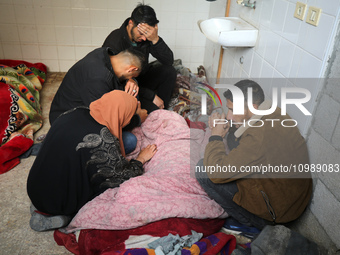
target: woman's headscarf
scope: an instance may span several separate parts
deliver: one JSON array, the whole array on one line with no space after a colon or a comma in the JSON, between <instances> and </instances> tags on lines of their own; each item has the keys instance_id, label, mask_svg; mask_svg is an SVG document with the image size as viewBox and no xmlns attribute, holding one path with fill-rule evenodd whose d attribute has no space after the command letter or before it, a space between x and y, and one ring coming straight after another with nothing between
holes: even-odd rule
<instances>
[{"instance_id":1,"label":"woman's headscarf","mask_svg":"<svg viewBox=\"0 0 340 255\"><path fill-rule=\"evenodd\" d=\"M90 113L93 118L99 123L106 126L114 136L115 136L119 139L121 151L123 156L125 156L125 151L122 139L122 128L126 126L130 121L132 117L135 113L137 108L137 99L123 91L119 90L114 90L110 92L105 94L99 99L95 101L90 104Z\"/></svg>"}]
</instances>

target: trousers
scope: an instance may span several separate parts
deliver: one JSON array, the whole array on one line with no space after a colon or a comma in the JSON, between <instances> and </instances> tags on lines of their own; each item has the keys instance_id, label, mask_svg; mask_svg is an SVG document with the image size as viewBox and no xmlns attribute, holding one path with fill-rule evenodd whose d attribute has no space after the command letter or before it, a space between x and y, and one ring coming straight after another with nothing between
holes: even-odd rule
<instances>
[{"instance_id":1,"label":"trousers","mask_svg":"<svg viewBox=\"0 0 340 255\"><path fill-rule=\"evenodd\" d=\"M138 77L136 78L140 87L144 87L149 89L155 92L157 96L161 98L164 102L164 108L167 109L176 81L177 73L173 66L160 65L154 66L150 65L149 69ZM151 101L149 98L141 97L140 98L142 108L147 110L149 113L155 110L160 109L153 102L153 98Z\"/></svg>"},{"instance_id":2,"label":"trousers","mask_svg":"<svg viewBox=\"0 0 340 255\"><path fill-rule=\"evenodd\" d=\"M209 178L206 172L196 172L195 176L199 183L206 192L210 198L214 200L232 217L241 223L247 226L253 226L259 229L263 229L267 225L273 224L266 220L261 218L238 205L233 200L234 195L238 192L238 188L235 180L229 183L217 184L213 183ZM197 164L197 166L203 166L203 158Z\"/></svg>"}]
</instances>

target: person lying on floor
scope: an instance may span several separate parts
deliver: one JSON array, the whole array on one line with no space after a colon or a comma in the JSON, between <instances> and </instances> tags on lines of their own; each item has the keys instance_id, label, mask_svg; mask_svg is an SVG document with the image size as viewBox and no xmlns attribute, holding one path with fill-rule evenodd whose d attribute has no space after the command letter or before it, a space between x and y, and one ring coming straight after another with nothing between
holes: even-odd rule
<instances>
[{"instance_id":1,"label":"person lying on floor","mask_svg":"<svg viewBox=\"0 0 340 255\"><path fill-rule=\"evenodd\" d=\"M156 145L150 145L141 150L136 160L126 161L122 139L122 128L128 124L137 109L137 99L123 91L115 90L105 94L99 99L91 103L89 107L78 107L64 113L53 123L35 160L29 173L27 183L27 192L34 209L30 221L30 225L33 230L42 231L63 227L69 223L71 219L83 205L109 188L114 188L130 178L143 174L143 164L152 158L157 151Z\"/></svg>"},{"instance_id":2,"label":"person lying on floor","mask_svg":"<svg viewBox=\"0 0 340 255\"><path fill-rule=\"evenodd\" d=\"M309 174L283 173L255 173L242 171L245 167L258 166L270 166L275 167L305 164L310 163L306 144L297 127L285 127L281 125L282 120L291 118L287 115L282 115L279 107L274 112L266 116L254 115L247 106L248 94L248 88L252 88L253 105L255 109L263 110L271 108L268 101L264 101L264 94L262 88L256 82L249 80L241 80L234 85L243 91L245 108L244 115L233 115L234 104L233 95L229 89L224 93L227 103L228 111L227 115L216 113L210 117L209 124L211 131L211 136L205 150L204 159L199 161L196 167L196 178L210 197L220 204L229 215L240 223L247 226L253 226L259 229L263 229L265 225L279 223L286 223L297 219L304 211L310 200L312 192L312 181ZM204 167L217 166L235 168L229 172L217 171L213 172L204 171ZM227 138L228 146L231 151L227 155L222 138L230 131ZM234 133L231 132L230 125L231 121L237 129ZM220 124L214 125L216 119L228 120ZM249 123L251 119L251 126L242 123ZM273 125L272 120L276 120Z\"/></svg>"},{"instance_id":3,"label":"person lying on floor","mask_svg":"<svg viewBox=\"0 0 340 255\"><path fill-rule=\"evenodd\" d=\"M90 103L98 99L104 94L113 90L121 90L125 91L131 95L137 97L139 88L132 79L138 76L141 72L145 65L145 56L138 50L131 48L120 51L114 51L107 47L93 50L82 59L72 66L65 76L53 99L49 115L50 124L52 125L61 114L69 110L79 106L89 106ZM129 125L124 128L123 137L123 141L125 145L125 149L127 154L131 152L135 149L137 143L137 139L132 133L128 132L145 121L147 115L147 111L140 108L132 119Z\"/></svg>"}]
</instances>

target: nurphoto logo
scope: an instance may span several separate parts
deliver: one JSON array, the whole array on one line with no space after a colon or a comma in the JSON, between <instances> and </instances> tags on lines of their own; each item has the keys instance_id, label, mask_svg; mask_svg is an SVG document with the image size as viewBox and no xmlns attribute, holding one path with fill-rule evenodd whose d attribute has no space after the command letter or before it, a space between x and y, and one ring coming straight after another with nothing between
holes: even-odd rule
<instances>
[{"instance_id":1,"label":"nurphoto logo","mask_svg":"<svg viewBox=\"0 0 340 255\"><path fill-rule=\"evenodd\" d=\"M295 105L304 115L309 116L313 115L302 105L308 102L311 98L311 94L309 90L303 88L289 87L284 87L280 89L281 109L281 115L283 116L287 114L287 105ZM219 84L217 88L222 88L230 90L233 96L233 115L244 115L245 103L244 96L241 90L237 87L233 85L225 84ZM263 110L255 109L253 105L252 88L248 88L248 94L247 105L250 111L255 115L261 116L268 115L274 112L278 105L278 88L273 87L272 92L272 104L270 108ZM206 94L201 94L201 115L207 115L207 98ZM247 125L245 120L241 123L233 123L232 120L229 121L225 119L215 119L213 124L226 124L229 122L231 126L234 124L243 125ZM264 125L264 120L258 119L252 119L246 122L250 126L256 127L260 127ZM297 126L298 122L293 119L288 119L281 121L281 125L285 127L292 127ZM288 98L288 94L293 94L291 93L303 95L298 98ZM280 121L277 119L266 119L265 121L270 121L274 127L274 121ZM220 99L216 90L209 87L218 97ZM256 122L261 122L261 125L252 126ZM209 91L203 90L211 97L213 97ZM288 125L287 122L293 122L293 125Z\"/></svg>"}]
</instances>

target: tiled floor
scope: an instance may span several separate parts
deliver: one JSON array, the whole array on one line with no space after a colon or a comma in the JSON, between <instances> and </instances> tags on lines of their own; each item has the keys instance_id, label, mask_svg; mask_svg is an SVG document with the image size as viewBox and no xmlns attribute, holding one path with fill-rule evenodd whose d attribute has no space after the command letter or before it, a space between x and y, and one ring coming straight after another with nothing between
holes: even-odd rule
<instances>
[{"instance_id":1,"label":"tiled floor","mask_svg":"<svg viewBox=\"0 0 340 255\"><path fill-rule=\"evenodd\" d=\"M26 188L26 181L31 166L35 159L35 155L28 158L22 159L20 164L5 174L0 175L0 254L13 255L35 255L46 254L50 255L63 254L71 254L62 246L58 246L54 240L53 235L53 231L43 232L36 232L30 229L29 225L30 215L30 201L27 195ZM35 139L41 135L46 134L50 126L48 119L48 115L52 99L60 84L65 74L63 73L49 73L45 83L41 92L41 101L43 113L43 126L34 136Z\"/></svg>"}]
</instances>

